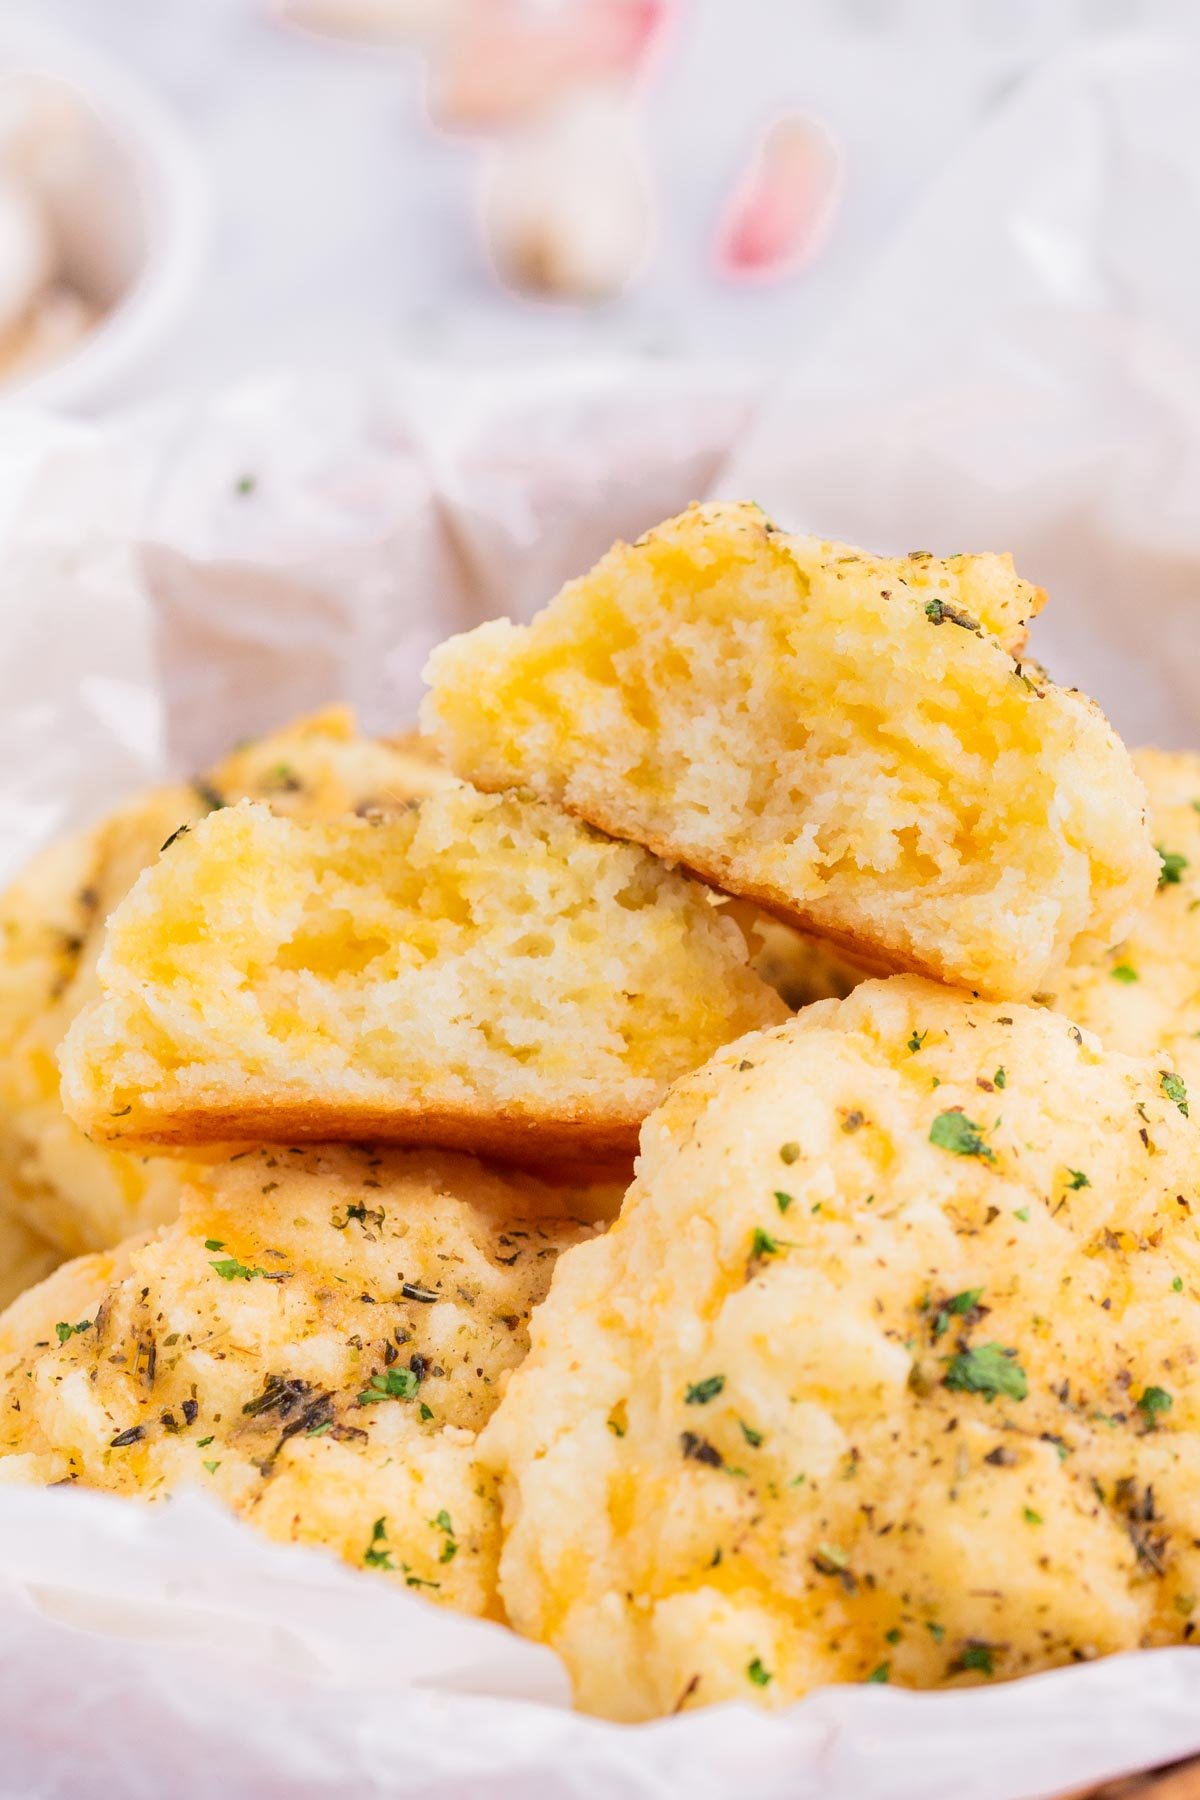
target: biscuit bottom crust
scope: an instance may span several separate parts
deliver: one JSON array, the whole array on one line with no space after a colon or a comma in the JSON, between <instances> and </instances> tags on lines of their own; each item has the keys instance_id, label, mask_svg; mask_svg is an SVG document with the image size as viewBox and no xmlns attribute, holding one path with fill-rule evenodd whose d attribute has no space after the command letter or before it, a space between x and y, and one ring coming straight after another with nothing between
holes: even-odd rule
<instances>
[{"instance_id":1,"label":"biscuit bottom crust","mask_svg":"<svg viewBox=\"0 0 1200 1800\"><path fill-rule=\"evenodd\" d=\"M223 1093L210 1098L202 1092L192 1092L182 1116L147 1095L128 1116L108 1124L98 1119L92 1129L94 1138L133 1146L191 1149L201 1144L268 1143L372 1143L382 1145L428 1145L537 1168L609 1165L620 1171L636 1152L642 1117L632 1112L624 1121L608 1113L592 1117L582 1110L571 1116L514 1111L491 1113L466 1106L458 1109L361 1104L352 1097L293 1102L267 1094L260 1098L231 1099Z\"/></svg>"}]
</instances>

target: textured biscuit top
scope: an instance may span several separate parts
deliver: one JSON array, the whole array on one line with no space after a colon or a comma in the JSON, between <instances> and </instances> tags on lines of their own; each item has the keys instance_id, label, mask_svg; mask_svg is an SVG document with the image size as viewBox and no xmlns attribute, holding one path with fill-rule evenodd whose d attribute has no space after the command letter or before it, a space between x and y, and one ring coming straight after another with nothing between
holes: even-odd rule
<instances>
[{"instance_id":1,"label":"textured biscuit top","mask_svg":"<svg viewBox=\"0 0 1200 1800\"><path fill-rule=\"evenodd\" d=\"M729 1047L676 1087L645 1126L638 1177L607 1237L566 1253L534 1322L532 1348L486 1433L483 1451L502 1479L505 1531L500 1590L513 1624L563 1654L584 1708L625 1719L733 1698L781 1706L819 1683L869 1679L925 1687L1009 1677L1125 1648L1188 1641L1200 1577L1200 1136L1171 1065L1121 1057L1051 1011L971 1000L916 978L893 978L811 1007L787 1025Z\"/></svg>"},{"instance_id":2,"label":"textured biscuit top","mask_svg":"<svg viewBox=\"0 0 1200 1800\"><path fill-rule=\"evenodd\" d=\"M327 1546L354 1563L469 1611L494 1613L497 1522L492 1485L474 1463L474 1440L526 1348L529 1309L544 1293L557 1253L590 1233L619 1196L612 1189L553 1186L451 1155L283 1148L242 1153L186 1185L179 1217L156 1236L69 1262L0 1317L0 1479L73 1482L151 1501L188 1482L202 1486L273 1538Z\"/></svg>"}]
</instances>

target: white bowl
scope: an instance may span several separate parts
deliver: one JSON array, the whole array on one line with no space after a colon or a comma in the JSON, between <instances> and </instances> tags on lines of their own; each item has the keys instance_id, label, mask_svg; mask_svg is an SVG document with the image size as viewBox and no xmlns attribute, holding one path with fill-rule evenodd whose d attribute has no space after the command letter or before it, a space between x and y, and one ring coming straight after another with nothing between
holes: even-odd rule
<instances>
[{"instance_id":1,"label":"white bowl","mask_svg":"<svg viewBox=\"0 0 1200 1800\"><path fill-rule=\"evenodd\" d=\"M5 381L1 394L71 411L120 399L129 375L147 360L176 321L196 287L209 234L210 204L206 181L190 142L157 98L101 54L27 22L4 16L0 21L0 76L29 75L63 87L75 102L86 137L86 154L75 159L71 181L55 195L53 220L66 274L85 299L102 316L61 359Z\"/></svg>"}]
</instances>

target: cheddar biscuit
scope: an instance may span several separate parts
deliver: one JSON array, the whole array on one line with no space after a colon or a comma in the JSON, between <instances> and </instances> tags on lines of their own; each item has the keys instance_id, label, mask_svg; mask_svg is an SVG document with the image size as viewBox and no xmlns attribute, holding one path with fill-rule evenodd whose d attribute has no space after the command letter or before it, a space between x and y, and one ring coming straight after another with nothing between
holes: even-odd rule
<instances>
[{"instance_id":1,"label":"cheddar biscuit","mask_svg":"<svg viewBox=\"0 0 1200 1800\"><path fill-rule=\"evenodd\" d=\"M617 836L633 839L871 964L925 974L1000 997L1031 996L1071 954L1118 940L1151 894L1157 867L1144 821L1144 796L1125 749L1094 704L1009 654L1038 598L1001 557L879 559L840 545L784 535L753 505L696 506L629 547L620 544L525 627L499 621L445 643L431 657L424 721L456 772L488 791L524 785Z\"/></svg>"},{"instance_id":2,"label":"cheddar biscuit","mask_svg":"<svg viewBox=\"0 0 1200 1800\"><path fill-rule=\"evenodd\" d=\"M1183 1642L1200 1580L1200 1157L1184 1084L1168 1063L1125 1058L1048 1010L971 999L915 977L862 983L846 1001L818 1003L778 1030L745 1038L676 1086L644 1128L638 1175L609 1234L564 1254L533 1327L531 1351L485 1433L481 1451L500 1477L505 1525L500 1592L513 1625L561 1653L585 1710L630 1721L735 1698L780 1708L820 1683L875 1680L923 1688L1007 1678L1124 1649Z\"/></svg>"},{"instance_id":3,"label":"cheddar biscuit","mask_svg":"<svg viewBox=\"0 0 1200 1800\"><path fill-rule=\"evenodd\" d=\"M640 1123L673 1080L746 1029L785 1017L783 1002L747 966L745 941L699 883L542 805L454 787L400 817L301 825L249 803L212 814L167 849L112 916L98 970L100 997L77 1019L62 1048L63 1098L69 1114L98 1139L189 1145L210 1140L435 1142L535 1163L631 1157Z\"/></svg>"},{"instance_id":4,"label":"cheddar biscuit","mask_svg":"<svg viewBox=\"0 0 1200 1800\"><path fill-rule=\"evenodd\" d=\"M0 1208L21 1219L65 1256L113 1245L129 1233L172 1217L183 1177L178 1165L92 1144L64 1115L59 1096L58 1047L73 1019L97 995L96 965L107 917L168 838L214 809L247 796L259 798L280 814L303 819L334 818L356 810L396 812L417 796L453 782L416 739L392 744L362 738L346 710L334 708L240 749L191 783L176 784L136 799L95 827L42 851L0 900Z\"/></svg>"},{"instance_id":5,"label":"cheddar biscuit","mask_svg":"<svg viewBox=\"0 0 1200 1800\"><path fill-rule=\"evenodd\" d=\"M1134 762L1149 795L1151 833L1159 855L1158 890L1125 939L1104 953L1073 961L1054 981L1046 999L1067 1016L1096 1033L1108 1047L1143 1056L1167 1050L1182 1075L1200 1091L1200 755L1144 749L1134 753Z\"/></svg>"},{"instance_id":6,"label":"cheddar biscuit","mask_svg":"<svg viewBox=\"0 0 1200 1800\"><path fill-rule=\"evenodd\" d=\"M489 1170L470 1159L436 1153L282 1149L250 1151L187 1184L178 1218L151 1237L70 1262L0 1316L0 1480L71 1482L153 1502L185 1483L201 1486L273 1539L326 1546L350 1562L470 1613L496 1614L497 1516L492 1481L475 1465L474 1442L527 1345L528 1319L562 1247L588 1237L617 1196L600 1188L575 1191Z\"/></svg>"},{"instance_id":7,"label":"cheddar biscuit","mask_svg":"<svg viewBox=\"0 0 1200 1800\"><path fill-rule=\"evenodd\" d=\"M18 1295L51 1272L59 1260L59 1254L53 1245L30 1227L21 1217L10 1211L0 1210L0 1307L6 1306Z\"/></svg>"}]
</instances>

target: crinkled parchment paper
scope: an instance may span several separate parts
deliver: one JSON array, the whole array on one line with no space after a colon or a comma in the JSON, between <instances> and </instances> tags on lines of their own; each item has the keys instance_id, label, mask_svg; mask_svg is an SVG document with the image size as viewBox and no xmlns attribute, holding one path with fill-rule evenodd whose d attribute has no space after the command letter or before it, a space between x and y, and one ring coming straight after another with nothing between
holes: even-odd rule
<instances>
[{"instance_id":1,"label":"crinkled parchment paper","mask_svg":"<svg viewBox=\"0 0 1200 1800\"><path fill-rule=\"evenodd\" d=\"M1174 47L1128 41L1046 69L997 113L905 226L830 342L765 392L735 372L621 367L491 373L391 370L366 382L284 377L237 394L96 429L8 413L0 425L0 872L10 873L35 845L171 768L192 769L230 742L332 699L352 700L369 729L398 729L413 718L424 654L441 635L501 611L524 616L608 545L709 492L756 497L787 523L889 549L1011 547L1053 598L1036 643L1057 674L1094 690L1129 737L1200 745L1200 137L1194 124L1200 67ZM870 1687L825 1690L781 1716L730 1706L631 1730L575 1716L551 1655L311 1552L269 1545L192 1493L151 1510L84 1493L0 1488L0 1795L89 1797L510 1796L515 1800L715 1796L775 1800L1027 1800L1200 1749L1200 1656L1188 1649L1123 1657L1009 1684L928 1696Z\"/></svg>"}]
</instances>

